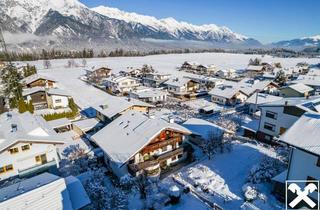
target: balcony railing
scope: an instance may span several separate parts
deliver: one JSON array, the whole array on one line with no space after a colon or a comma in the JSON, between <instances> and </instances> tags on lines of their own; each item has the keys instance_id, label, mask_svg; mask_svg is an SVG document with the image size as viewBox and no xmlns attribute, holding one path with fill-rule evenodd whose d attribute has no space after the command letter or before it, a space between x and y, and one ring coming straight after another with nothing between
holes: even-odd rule
<instances>
[{"instance_id":1,"label":"balcony railing","mask_svg":"<svg viewBox=\"0 0 320 210\"><path fill-rule=\"evenodd\" d=\"M145 169L149 167L155 166L161 162L166 160L172 157L177 155L182 154L186 151L188 151L188 147L180 147L176 149L169 152L167 152L158 156L153 156L151 160L147 160L147 161L136 164L133 163L128 165L129 169L130 170L135 173L136 172Z\"/></svg>"}]
</instances>

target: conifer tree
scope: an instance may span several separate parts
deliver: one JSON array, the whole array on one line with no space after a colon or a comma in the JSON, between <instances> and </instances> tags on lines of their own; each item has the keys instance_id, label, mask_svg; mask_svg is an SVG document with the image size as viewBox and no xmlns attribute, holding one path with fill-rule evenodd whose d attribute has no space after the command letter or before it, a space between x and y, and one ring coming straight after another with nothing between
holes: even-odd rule
<instances>
[{"instance_id":1,"label":"conifer tree","mask_svg":"<svg viewBox=\"0 0 320 210\"><path fill-rule=\"evenodd\" d=\"M19 113L23 113L27 111L28 109L27 105L23 99L19 99L18 102L18 109Z\"/></svg>"}]
</instances>

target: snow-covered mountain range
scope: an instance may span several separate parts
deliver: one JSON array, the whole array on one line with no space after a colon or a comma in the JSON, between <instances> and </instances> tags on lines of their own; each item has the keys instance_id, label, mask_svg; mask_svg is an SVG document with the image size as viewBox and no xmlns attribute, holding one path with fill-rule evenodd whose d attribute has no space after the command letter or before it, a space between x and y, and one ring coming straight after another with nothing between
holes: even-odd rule
<instances>
[{"instance_id":1,"label":"snow-covered mountain range","mask_svg":"<svg viewBox=\"0 0 320 210\"><path fill-rule=\"evenodd\" d=\"M126 45L130 44L134 45L144 40L179 41L187 42L185 41L207 42L221 45L225 44L231 46L235 45L246 46L260 46L258 41L232 31L226 27L222 27L212 24L199 26L183 22L179 22L172 18L158 19L154 17L125 12L117 9L102 6L94 8L89 8L77 0L0 0L0 16L1 14L0 24L4 31L8 31L10 34L27 34L30 39L22 39L24 43L17 43L20 45L36 45L40 40L45 41L41 46L47 46L58 45L63 46L70 45L77 46L90 45L101 46L113 43ZM12 43L20 41L13 39Z\"/></svg>"},{"instance_id":2,"label":"snow-covered mountain range","mask_svg":"<svg viewBox=\"0 0 320 210\"><path fill-rule=\"evenodd\" d=\"M317 36L306 37L289 40L282 41L278 42L272 43L272 45L277 47L294 48L303 48L316 47L320 47L320 35L315 35Z\"/></svg>"}]
</instances>

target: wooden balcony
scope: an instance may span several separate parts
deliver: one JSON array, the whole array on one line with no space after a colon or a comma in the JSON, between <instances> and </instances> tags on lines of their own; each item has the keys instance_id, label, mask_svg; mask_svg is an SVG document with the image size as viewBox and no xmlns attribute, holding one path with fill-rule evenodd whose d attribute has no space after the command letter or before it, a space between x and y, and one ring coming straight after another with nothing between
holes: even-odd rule
<instances>
[{"instance_id":1,"label":"wooden balcony","mask_svg":"<svg viewBox=\"0 0 320 210\"><path fill-rule=\"evenodd\" d=\"M135 173L138 171L143 170L149 167L155 166L168 159L173 157L174 156L190 151L189 148L191 146L187 145L189 146L184 146L157 156L156 155L150 158L152 159L136 164L129 164L128 167L131 172Z\"/></svg>"},{"instance_id":2,"label":"wooden balcony","mask_svg":"<svg viewBox=\"0 0 320 210\"><path fill-rule=\"evenodd\" d=\"M151 152L160 148L164 148L163 147L171 144L172 145L178 142L181 142L182 141L182 137L181 136L177 136L175 137L169 138L169 139L157 142L149 145L144 148L141 152L143 154Z\"/></svg>"}]
</instances>

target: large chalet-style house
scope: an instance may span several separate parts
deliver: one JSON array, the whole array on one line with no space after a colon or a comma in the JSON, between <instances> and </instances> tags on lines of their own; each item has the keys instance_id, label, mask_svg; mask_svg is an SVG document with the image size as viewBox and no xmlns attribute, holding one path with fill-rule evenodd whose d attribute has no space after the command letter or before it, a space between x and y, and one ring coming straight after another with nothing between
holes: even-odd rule
<instances>
[{"instance_id":1,"label":"large chalet-style house","mask_svg":"<svg viewBox=\"0 0 320 210\"><path fill-rule=\"evenodd\" d=\"M189 130L175 123L171 120L167 120L146 114L134 111L128 111L95 134L91 138L104 152L104 158L106 163L117 177L122 177L130 173L133 177L143 173L150 177L159 177L160 174L171 166L187 159L190 154L189 151L190 147L184 144L185 136L192 134Z\"/></svg>"},{"instance_id":2,"label":"large chalet-style house","mask_svg":"<svg viewBox=\"0 0 320 210\"><path fill-rule=\"evenodd\" d=\"M111 75L111 69L106 67L101 67L101 68L90 70L92 69L87 69L86 72L86 76L88 81L95 84L103 84L103 83L106 79L107 78Z\"/></svg>"},{"instance_id":3,"label":"large chalet-style house","mask_svg":"<svg viewBox=\"0 0 320 210\"><path fill-rule=\"evenodd\" d=\"M35 116L27 112L20 114L16 112L7 112L0 115L0 181L12 177L19 176L21 177L58 167L59 165L59 159L57 149L57 145L64 145L64 140L58 136L41 116Z\"/></svg>"},{"instance_id":4,"label":"large chalet-style house","mask_svg":"<svg viewBox=\"0 0 320 210\"><path fill-rule=\"evenodd\" d=\"M320 113L320 97L300 98L285 98L271 102L259 105L260 113L261 111L259 126L257 134L257 139L264 142L269 143L273 143L273 137L277 137L281 135L287 131L305 112L311 112Z\"/></svg>"},{"instance_id":5,"label":"large chalet-style house","mask_svg":"<svg viewBox=\"0 0 320 210\"><path fill-rule=\"evenodd\" d=\"M54 88L50 89L46 89L43 87L32 87L34 88L23 89L23 94L22 92L23 97L26 102L30 102L31 101L33 105L35 110L37 110L49 108L51 109L66 108L69 106L69 100L71 97L66 91L59 89Z\"/></svg>"},{"instance_id":6,"label":"large chalet-style house","mask_svg":"<svg viewBox=\"0 0 320 210\"><path fill-rule=\"evenodd\" d=\"M165 82L170 79L170 74L160 73L158 72L154 72L156 73L148 73L144 75L142 79L142 83L144 86L157 88Z\"/></svg>"},{"instance_id":7,"label":"large chalet-style house","mask_svg":"<svg viewBox=\"0 0 320 210\"><path fill-rule=\"evenodd\" d=\"M111 91L113 93L120 93L122 94L127 93L133 90L137 87L140 86L139 81L135 78L127 76L117 76L115 77L110 77L106 79L106 83L105 83L107 90Z\"/></svg>"},{"instance_id":8,"label":"large chalet-style house","mask_svg":"<svg viewBox=\"0 0 320 210\"><path fill-rule=\"evenodd\" d=\"M25 78L21 81L25 88L41 87L48 88L52 88L56 87L56 82L55 80L48 77L37 74L35 74L30 76L29 76Z\"/></svg>"},{"instance_id":9,"label":"large chalet-style house","mask_svg":"<svg viewBox=\"0 0 320 210\"><path fill-rule=\"evenodd\" d=\"M289 164L288 169L280 174L273 178L274 185L273 190L280 198L284 199L285 193L285 180L307 180L311 181L320 179L320 151L319 147L320 127L320 113L305 113L301 118L294 123L279 139L281 142L286 144L290 146L291 150L289 158ZM309 195L314 199L318 199L318 192L315 192ZM305 183L297 183L302 188L302 190L305 186Z\"/></svg>"},{"instance_id":10,"label":"large chalet-style house","mask_svg":"<svg viewBox=\"0 0 320 210\"><path fill-rule=\"evenodd\" d=\"M197 92L200 88L200 84L194 80L183 77L175 77L170 79L164 83L167 87L168 92L169 92L175 96L178 97L193 97L193 95L196 95L196 90Z\"/></svg>"},{"instance_id":11,"label":"large chalet-style house","mask_svg":"<svg viewBox=\"0 0 320 210\"><path fill-rule=\"evenodd\" d=\"M79 210L91 203L90 199L82 184L79 179L73 176L69 176L65 178L62 178L53 174L47 173L42 173L42 174L26 179L20 181L9 186L0 189L0 209L15 210L27 209L38 210L48 209L49 210L57 209L64 210Z\"/></svg>"},{"instance_id":12,"label":"large chalet-style house","mask_svg":"<svg viewBox=\"0 0 320 210\"><path fill-rule=\"evenodd\" d=\"M216 87L212 89L209 93L211 96L212 102L213 102L224 105L230 105L232 106L240 103L244 103L248 98L249 97L258 92L274 94L277 93L278 85L274 83L271 81L253 81L249 79L244 79L239 82L227 81L224 82L224 84L216 86Z\"/></svg>"}]
</instances>

